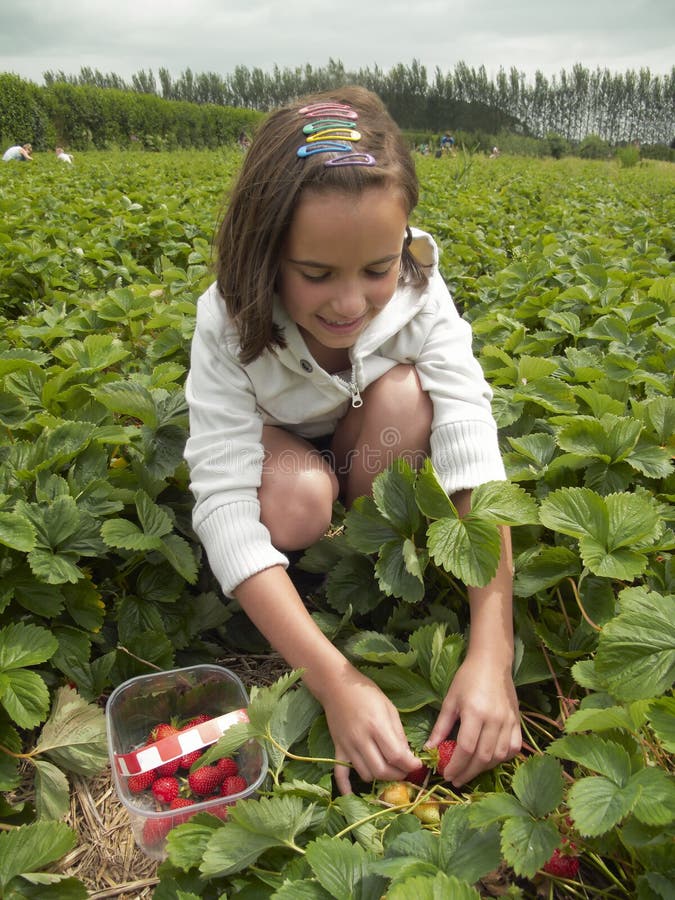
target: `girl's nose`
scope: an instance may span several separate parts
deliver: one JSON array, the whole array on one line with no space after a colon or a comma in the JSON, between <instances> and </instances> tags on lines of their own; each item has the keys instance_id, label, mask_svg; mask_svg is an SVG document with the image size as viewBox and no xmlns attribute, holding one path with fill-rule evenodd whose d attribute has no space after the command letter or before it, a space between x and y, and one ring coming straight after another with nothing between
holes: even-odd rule
<instances>
[{"instance_id":1,"label":"girl's nose","mask_svg":"<svg viewBox=\"0 0 675 900\"><path fill-rule=\"evenodd\" d=\"M365 313L367 306L367 300L361 286L357 282L351 281L340 285L336 291L331 303L331 309L345 319L350 319L357 318Z\"/></svg>"}]
</instances>

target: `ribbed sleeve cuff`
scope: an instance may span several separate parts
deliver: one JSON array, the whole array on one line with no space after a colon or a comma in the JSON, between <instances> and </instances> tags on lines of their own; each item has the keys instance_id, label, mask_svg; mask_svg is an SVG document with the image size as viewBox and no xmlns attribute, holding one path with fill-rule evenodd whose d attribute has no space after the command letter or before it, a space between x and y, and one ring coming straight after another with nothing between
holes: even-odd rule
<instances>
[{"instance_id":1,"label":"ribbed sleeve cuff","mask_svg":"<svg viewBox=\"0 0 675 900\"><path fill-rule=\"evenodd\" d=\"M226 595L231 596L234 589L252 575L276 565L288 566L288 559L272 545L268 529L259 520L260 511L258 501L240 500L218 507L194 528L206 551L211 568Z\"/></svg>"},{"instance_id":2,"label":"ribbed sleeve cuff","mask_svg":"<svg viewBox=\"0 0 675 900\"><path fill-rule=\"evenodd\" d=\"M473 488L488 481L497 480L506 480L505 470L499 448L496 428L488 423L479 421L468 421L442 426L433 431L431 437L431 459L439 477L440 482L447 493L452 494L460 490Z\"/></svg>"}]
</instances>

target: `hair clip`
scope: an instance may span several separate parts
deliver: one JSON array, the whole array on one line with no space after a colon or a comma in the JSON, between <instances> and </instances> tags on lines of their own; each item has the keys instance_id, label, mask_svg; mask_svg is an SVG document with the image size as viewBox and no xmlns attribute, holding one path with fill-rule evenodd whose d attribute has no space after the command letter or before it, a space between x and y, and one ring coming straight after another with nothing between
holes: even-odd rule
<instances>
[{"instance_id":1,"label":"hair clip","mask_svg":"<svg viewBox=\"0 0 675 900\"><path fill-rule=\"evenodd\" d=\"M299 147L297 151L297 156L303 158L317 153L328 152L349 152L352 148L351 144L344 141L336 141L330 141L318 142L311 144L305 144Z\"/></svg>"},{"instance_id":2,"label":"hair clip","mask_svg":"<svg viewBox=\"0 0 675 900\"><path fill-rule=\"evenodd\" d=\"M318 132L318 133L309 135L306 139L306 143L311 143L324 140L331 140L356 141L361 140L361 133L355 130L340 128L333 128Z\"/></svg>"},{"instance_id":3,"label":"hair clip","mask_svg":"<svg viewBox=\"0 0 675 900\"><path fill-rule=\"evenodd\" d=\"M325 164L327 166L346 166L350 165L369 166L376 166L376 159L370 153L348 153L348 154L328 160Z\"/></svg>"},{"instance_id":4,"label":"hair clip","mask_svg":"<svg viewBox=\"0 0 675 900\"><path fill-rule=\"evenodd\" d=\"M316 116L337 116L349 119L357 119L359 114L349 106L335 102L319 102L304 107L299 110L300 115L307 117Z\"/></svg>"},{"instance_id":5,"label":"hair clip","mask_svg":"<svg viewBox=\"0 0 675 900\"><path fill-rule=\"evenodd\" d=\"M330 128L345 128L352 129L356 123L352 120L350 120L335 118L323 118L313 122L309 123L303 127L303 133L308 134L312 134L323 129Z\"/></svg>"}]
</instances>

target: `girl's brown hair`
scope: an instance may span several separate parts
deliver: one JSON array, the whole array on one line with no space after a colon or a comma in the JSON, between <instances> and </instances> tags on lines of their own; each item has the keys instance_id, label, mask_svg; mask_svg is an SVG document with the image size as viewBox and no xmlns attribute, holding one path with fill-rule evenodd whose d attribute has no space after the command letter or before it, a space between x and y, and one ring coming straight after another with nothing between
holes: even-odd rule
<instances>
[{"instance_id":1,"label":"girl's brown hair","mask_svg":"<svg viewBox=\"0 0 675 900\"><path fill-rule=\"evenodd\" d=\"M378 97L363 87L346 87L303 98L269 115L257 131L232 192L216 241L217 263L217 285L240 336L240 359L245 364L254 360L266 350L285 345L283 334L273 323L273 301L284 241L301 194L306 190L336 190L356 194L371 186L385 186L400 191L409 215L418 202L418 184L413 159L397 126ZM307 104L327 100L348 104L358 113L358 129L362 136L355 150L372 154L376 161L376 166L325 166L326 159L340 154L321 153L298 159L297 150L303 143L301 108ZM401 278L422 284L426 277L405 245L403 249Z\"/></svg>"}]
</instances>

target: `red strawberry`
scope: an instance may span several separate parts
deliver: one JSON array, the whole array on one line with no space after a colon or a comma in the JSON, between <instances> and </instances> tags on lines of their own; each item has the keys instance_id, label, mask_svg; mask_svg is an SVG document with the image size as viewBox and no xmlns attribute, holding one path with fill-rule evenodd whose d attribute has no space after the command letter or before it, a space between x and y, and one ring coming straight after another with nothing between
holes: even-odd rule
<instances>
[{"instance_id":1,"label":"red strawberry","mask_svg":"<svg viewBox=\"0 0 675 900\"><path fill-rule=\"evenodd\" d=\"M144 772L129 777L127 783L128 789L133 793L139 793L151 787L157 777L157 773L154 769L150 771Z\"/></svg>"},{"instance_id":2,"label":"red strawberry","mask_svg":"<svg viewBox=\"0 0 675 900\"><path fill-rule=\"evenodd\" d=\"M187 798L177 797L170 804L169 810L187 809L186 808L194 806L193 801ZM181 814L173 817L172 821L173 823L173 827L186 822L190 819L192 814Z\"/></svg>"},{"instance_id":3,"label":"red strawberry","mask_svg":"<svg viewBox=\"0 0 675 900\"><path fill-rule=\"evenodd\" d=\"M234 776L239 774L239 769L237 763L232 758L226 757L227 758L222 758L217 761L216 765L223 779L224 778Z\"/></svg>"},{"instance_id":4,"label":"red strawberry","mask_svg":"<svg viewBox=\"0 0 675 900\"><path fill-rule=\"evenodd\" d=\"M436 773L442 776L451 759L456 749L456 741L452 740L445 740L438 745L438 759L436 767Z\"/></svg>"},{"instance_id":5,"label":"red strawberry","mask_svg":"<svg viewBox=\"0 0 675 900\"><path fill-rule=\"evenodd\" d=\"M143 842L150 847L155 847L163 842L165 838L172 826L170 819L166 818L156 819L148 818L144 824L142 834Z\"/></svg>"},{"instance_id":6,"label":"red strawberry","mask_svg":"<svg viewBox=\"0 0 675 900\"><path fill-rule=\"evenodd\" d=\"M149 742L153 742L153 743L178 733L179 729L172 724L160 723L151 730L149 737Z\"/></svg>"},{"instance_id":7,"label":"red strawberry","mask_svg":"<svg viewBox=\"0 0 675 900\"><path fill-rule=\"evenodd\" d=\"M152 785L152 792L156 799L162 803L169 804L178 796L180 787L178 780L174 777L159 777Z\"/></svg>"},{"instance_id":8,"label":"red strawberry","mask_svg":"<svg viewBox=\"0 0 675 900\"><path fill-rule=\"evenodd\" d=\"M181 730L187 730L187 729L203 723L210 720L210 716L206 714L200 714L192 718L188 722Z\"/></svg>"},{"instance_id":9,"label":"red strawberry","mask_svg":"<svg viewBox=\"0 0 675 900\"><path fill-rule=\"evenodd\" d=\"M179 763L180 767L186 769L190 769L195 762L203 755L203 751L199 749L190 752L186 754L180 758Z\"/></svg>"},{"instance_id":10,"label":"red strawberry","mask_svg":"<svg viewBox=\"0 0 675 900\"><path fill-rule=\"evenodd\" d=\"M160 776L173 776L178 770L180 763L180 759L176 759L161 765L163 766L158 767L157 772Z\"/></svg>"},{"instance_id":11,"label":"red strawberry","mask_svg":"<svg viewBox=\"0 0 675 900\"><path fill-rule=\"evenodd\" d=\"M405 780L416 785L423 785L429 771L428 767L423 763L419 763L418 766L407 774Z\"/></svg>"},{"instance_id":12,"label":"red strawberry","mask_svg":"<svg viewBox=\"0 0 675 900\"><path fill-rule=\"evenodd\" d=\"M207 796L214 793L220 785L222 781L222 777L216 765L204 765L188 775L188 783L193 792L201 796Z\"/></svg>"},{"instance_id":13,"label":"red strawberry","mask_svg":"<svg viewBox=\"0 0 675 900\"><path fill-rule=\"evenodd\" d=\"M578 873L579 869L579 860L576 854L576 848L573 843L563 840L563 847L555 849L550 859L543 866L544 871L553 876L570 879L574 879Z\"/></svg>"},{"instance_id":14,"label":"red strawberry","mask_svg":"<svg viewBox=\"0 0 675 900\"><path fill-rule=\"evenodd\" d=\"M221 796L228 796L245 791L248 786L247 782L241 775L233 775L225 778L222 783L221 790Z\"/></svg>"}]
</instances>

